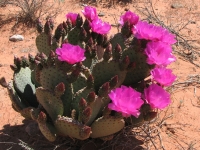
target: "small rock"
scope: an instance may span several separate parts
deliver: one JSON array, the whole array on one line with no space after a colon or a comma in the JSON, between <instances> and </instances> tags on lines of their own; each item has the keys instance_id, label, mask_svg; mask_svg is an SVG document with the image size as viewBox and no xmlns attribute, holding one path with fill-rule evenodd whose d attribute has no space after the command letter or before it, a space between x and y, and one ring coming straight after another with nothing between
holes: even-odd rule
<instances>
[{"instance_id":1,"label":"small rock","mask_svg":"<svg viewBox=\"0 0 200 150\"><path fill-rule=\"evenodd\" d=\"M129 9L127 8L123 9L126 11L129 11Z\"/></svg>"},{"instance_id":2,"label":"small rock","mask_svg":"<svg viewBox=\"0 0 200 150\"><path fill-rule=\"evenodd\" d=\"M88 5L86 4L81 4L81 6L85 6L84 7Z\"/></svg>"},{"instance_id":3,"label":"small rock","mask_svg":"<svg viewBox=\"0 0 200 150\"><path fill-rule=\"evenodd\" d=\"M180 8L185 7L180 3L173 3L171 6L171 8L176 9L176 8Z\"/></svg>"},{"instance_id":4,"label":"small rock","mask_svg":"<svg viewBox=\"0 0 200 150\"><path fill-rule=\"evenodd\" d=\"M189 22L192 24L196 24L196 22L194 21Z\"/></svg>"},{"instance_id":5,"label":"small rock","mask_svg":"<svg viewBox=\"0 0 200 150\"><path fill-rule=\"evenodd\" d=\"M105 16L105 13L101 12L97 15L100 17Z\"/></svg>"},{"instance_id":6,"label":"small rock","mask_svg":"<svg viewBox=\"0 0 200 150\"><path fill-rule=\"evenodd\" d=\"M14 35L10 37L9 40L14 42L19 41L23 41L24 39L25 38L21 35Z\"/></svg>"},{"instance_id":7,"label":"small rock","mask_svg":"<svg viewBox=\"0 0 200 150\"><path fill-rule=\"evenodd\" d=\"M119 27L121 25L117 24L111 24L112 27Z\"/></svg>"}]
</instances>

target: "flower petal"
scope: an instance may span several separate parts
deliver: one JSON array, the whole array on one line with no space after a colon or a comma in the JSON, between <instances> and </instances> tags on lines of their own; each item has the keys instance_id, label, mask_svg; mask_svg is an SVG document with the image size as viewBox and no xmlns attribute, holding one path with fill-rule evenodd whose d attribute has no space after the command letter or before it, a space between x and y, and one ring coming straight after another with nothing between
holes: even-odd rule
<instances>
[{"instance_id":1,"label":"flower petal","mask_svg":"<svg viewBox=\"0 0 200 150\"><path fill-rule=\"evenodd\" d=\"M144 96L146 100L146 102L150 105L152 109L156 108L161 109L163 109L168 106L171 102L170 98L170 94L167 92L160 86L156 84L151 84L149 87L144 90Z\"/></svg>"},{"instance_id":2,"label":"flower petal","mask_svg":"<svg viewBox=\"0 0 200 150\"><path fill-rule=\"evenodd\" d=\"M58 59L61 61L65 61L69 63L70 64L74 64L81 61L85 60L84 52L86 51L79 46L72 45L68 43L67 44L63 44L62 47L63 48L57 48L56 51L57 56L58 54Z\"/></svg>"},{"instance_id":3,"label":"flower petal","mask_svg":"<svg viewBox=\"0 0 200 150\"><path fill-rule=\"evenodd\" d=\"M113 102L108 105L109 108L116 111L121 112L123 116L128 116L132 115L136 117L138 117L140 113L139 111L141 106L142 106L144 102L141 98L141 93L137 92L137 91L130 87L127 87L123 85L119 88L117 88L113 90L111 90L110 94L109 92L109 96L112 101Z\"/></svg>"}]
</instances>

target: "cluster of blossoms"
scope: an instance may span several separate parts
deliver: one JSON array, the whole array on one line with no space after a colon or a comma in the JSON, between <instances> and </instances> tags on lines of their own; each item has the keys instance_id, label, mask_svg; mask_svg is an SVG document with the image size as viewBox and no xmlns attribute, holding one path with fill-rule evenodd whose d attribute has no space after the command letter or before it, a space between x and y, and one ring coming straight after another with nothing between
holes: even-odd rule
<instances>
[{"instance_id":1,"label":"cluster of blossoms","mask_svg":"<svg viewBox=\"0 0 200 150\"><path fill-rule=\"evenodd\" d=\"M93 32L100 34L106 34L110 31L111 27L112 26L108 23L104 22L98 17L96 9L93 7L88 6L84 7L84 11L83 9L82 12L87 20L89 21L90 25L91 28ZM74 26L76 23L76 21L78 14L74 13L68 13L66 16L66 18L70 20Z\"/></svg>"},{"instance_id":2,"label":"cluster of blossoms","mask_svg":"<svg viewBox=\"0 0 200 150\"><path fill-rule=\"evenodd\" d=\"M169 105L171 101L169 93L162 88L165 86L169 86L175 81L176 77L172 72L173 71L165 67L176 60L172 53L172 44L176 43L175 36L165 29L160 26L153 25L145 21L140 21L138 16L131 11L127 11L126 13L121 16L119 22L121 26L123 26L128 23L131 28L132 33L134 37L140 40L146 40L147 42L144 52L147 57L146 62L150 65L155 65L155 68L151 70L152 84L145 88L143 94L137 91L131 87L124 86L124 85L111 91L109 95L112 102L107 107L118 112L121 112L124 117L128 117L132 115L136 117L140 116L140 109L143 104L149 104L152 109L163 109ZM59 57L58 58L62 61L66 61L71 64L76 63L85 59L84 54L85 50L77 46L69 44L63 44L62 48L57 48L56 52ZM92 32L100 34L107 34L111 28L109 24L99 19L95 8L88 6L86 6L82 12L86 19L89 21ZM65 16L75 25L78 14L69 13Z\"/></svg>"},{"instance_id":3,"label":"cluster of blossoms","mask_svg":"<svg viewBox=\"0 0 200 150\"><path fill-rule=\"evenodd\" d=\"M152 109L163 109L169 105L171 101L169 93L163 89L163 86L169 86L175 81L176 77L172 72L173 71L165 67L177 59L173 56L171 45L176 43L175 36L165 29L160 26L156 26L145 21L140 21L138 16L131 11L127 11L124 15L121 16L119 22L122 27L127 21L131 27L132 34L138 39L147 41L146 48L143 50L147 57L147 63L151 65L155 65L155 68L151 72L152 79L153 83L149 87L144 89L143 95L135 90L133 88L131 91L129 87L122 86L112 91L109 96L112 101L112 103L107 106L111 109L121 112L124 117L132 115L138 117L140 113L139 110L143 103L149 104ZM122 105L121 101L125 102ZM122 90L124 92L118 92Z\"/></svg>"}]
</instances>

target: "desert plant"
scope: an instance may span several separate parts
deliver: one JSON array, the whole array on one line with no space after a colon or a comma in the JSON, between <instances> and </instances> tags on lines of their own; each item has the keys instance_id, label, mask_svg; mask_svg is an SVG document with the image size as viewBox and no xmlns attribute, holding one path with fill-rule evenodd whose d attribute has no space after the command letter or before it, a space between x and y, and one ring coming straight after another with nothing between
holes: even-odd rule
<instances>
[{"instance_id":1,"label":"desert plant","mask_svg":"<svg viewBox=\"0 0 200 150\"><path fill-rule=\"evenodd\" d=\"M7 0L6 3L7 4L13 5L19 8L20 11L18 12L17 19L17 23L22 22L30 26L34 26L36 22L36 20L47 13L47 12L52 14L52 16L56 15L59 12L57 8L57 10L56 13L51 10L55 10L51 8L55 5L55 2L48 2L45 0ZM63 1L58 1L61 2Z\"/></svg>"},{"instance_id":2,"label":"desert plant","mask_svg":"<svg viewBox=\"0 0 200 150\"><path fill-rule=\"evenodd\" d=\"M109 39L107 35L111 28L109 24L99 19L95 8L87 6L82 10L85 20L78 14L69 12L66 16L67 20L57 26L54 36L53 33L54 25L52 19L48 18L44 26L38 19L37 24L37 30L40 33L36 39L36 43L39 53L34 57L30 54L28 58L24 57L14 57L14 64L10 67L14 72L13 80L6 85L11 99L13 108L23 116L28 119L35 120L44 136L50 141L54 141L58 135L73 137L77 139L84 140L90 137L93 138L111 139L115 133L123 129L125 125L125 123L138 126L156 117L157 113L157 109L163 109L170 104L170 95L163 87L171 85L177 77L166 66L176 60L172 53L171 45L176 42L175 36L162 27L151 24L139 20L139 16L130 11L128 11L120 17L121 32L116 34ZM146 78L151 76L151 79Z\"/></svg>"},{"instance_id":3,"label":"desert plant","mask_svg":"<svg viewBox=\"0 0 200 150\"><path fill-rule=\"evenodd\" d=\"M0 0L0 6L5 6L6 5L8 0Z\"/></svg>"}]
</instances>

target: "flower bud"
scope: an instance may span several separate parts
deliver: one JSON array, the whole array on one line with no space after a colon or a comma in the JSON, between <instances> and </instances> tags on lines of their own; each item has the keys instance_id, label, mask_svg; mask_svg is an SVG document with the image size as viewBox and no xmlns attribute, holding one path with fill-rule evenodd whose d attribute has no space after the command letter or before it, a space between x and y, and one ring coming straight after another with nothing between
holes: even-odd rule
<instances>
[{"instance_id":1,"label":"flower bud","mask_svg":"<svg viewBox=\"0 0 200 150\"><path fill-rule=\"evenodd\" d=\"M118 82L118 75L114 76L112 79L111 77L110 83L111 84L109 84L111 89L115 88Z\"/></svg>"},{"instance_id":2,"label":"flower bud","mask_svg":"<svg viewBox=\"0 0 200 150\"><path fill-rule=\"evenodd\" d=\"M106 49L103 56L104 60L107 61L112 57L112 45L110 43L106 48Z\"/></svg>"},{"instance_id":3,"label":"flower bud","mask_svg":"<svg viewBox=\"0 0 200 150\"><path fill-rule=\"evenodd\" d=\"M37 121L40 122L46 122L47 118L45 113L41 111L38 116Z\"/></svg>"},{"instance_id":4,"label":"flower bud","mask_svg":"<svg viewBox=\"0 0 200 150\"><path fill-rule=\"evenodd\" d=\"M82 127L79 133L79 135L83 138L88 137L89 134L90 136L91 131L91 127L85 126L83 127Z\"/></svg>"},{"instance_id":5,"label":"flower bud","mask_svg":"<svg viewBox=\"0 0 200 150\"><path fill-rule=\"evenodd\" d=\"M120 60L122 56L122 51L121 46L117 43L116 47L115 47L113 56L115 60Z\"/></svg>"},{"instance_id":6,"label":"flower bud","mask_svg":"<svg viewBox=\"0 0 200 150\"><path fill-rule=\"evenodd\" d=\"M129 63L130 65L130 60L128 56L126 56L122 61L120 64L120 70L122 71L128 68Z\"/></svg>"},{"instance_id":7,"label":"flower bud","mask_svg":"<svg viewBox=\"0 0 200 150\"><path fill-rule=\"evenodd\" d=\"M93 102L94 102L96 95L94 91L93 91L89 93L87 97L88 105Z\"/></svg>"},{"instance_id":8,"label":"flower bud","mask_svg":"<svg viewBox=\"0 0 200 150\"><path fill-rule=\"evenodd\" d=\"M98 45L102 45L104 41L104 36L102 34L98 34L97 39L97 43Z\"/></svg>"},{"instance_id":9,"label":"flower bud","mask_svg":"<svg viewBox=\"0 0 200 150\"><path fill-rule=\"evenodd\" d=\"M60 83L56 86L54 91L56 95L60 97L63 93L64 95L65 89L65 84L62 82Z\"/></svg>"},{"instance_id":10,"label":"flower bud","mask_svg":"<svg viewBox=\"0 0 200 150\"><path fill-rule=\"evenodd\" d=\"M34 57L34 56L29 53L28 55L29 61L29 62L34 63L35 58Z\"/></svg>"},{"instance_id":11,"label":"flower bud","mask_svg":"<svg viewBox=\"0 0 200 150\"><path fill-rule=\"evenodd\" d=\"M99 97L106 97L108 94L110 86L109 87L109 82L107 82L103 84L100 88L98 93Z\"/></svg>"},{"instance_id":12,"label":"flower bud","mask_svg":"<svg viewBox=\"0 0 200 150\"><path fill-rule=\"evenodd\" d=\"M76 27L81 27L83 23L83 20L81 16L80 15L79 13L76 19Z\"/></svg>"},{"instance_id":13,"label":"flower bud","mask_svg":"<svg viewBox=\"0 0 200 150\"><path fill-rule=\"evenodd\" d=\"M83 98L81 98L79 102L79 107L80 111L84 110L87 106L87 103L85 99Z\"/></svg>"},{"instance_id":14,"label":"flower bud","mask_svg":"<svg viewBox=\"0 0 200 150\"><path fill-rule=\"evenodd\" d=\"M27 58L24 56L21 57L22 62L21 60L22 66L22 67L26 67L29 66L29 62Z\"/></svg>"},{"instance_id":15,"label":"flower bud","mask_svg":"<svg viewBox=\"0 0 200 150\"><path fill-rule=\"evenodd\" d=\"M91 47L93 45L93 41L92 37L90 37L87 43L87 45Z\"/></svg>"},{"instance_id":16,"label":"flower bud","mask_svg":"<svg viewBox=\"0 0 200 150\"><path fill-rule=\"evenodd\" d=\"M130 37L131 33L132 34L130 22L128 21L126 22L125 23L122 27L121 30L122 35L126 37L126 38Z\"/></svg>"},{"instance_id":17,"label":"flower bud","mask_svg":"<svg viewBox=\"0 0 200 150\"><path fill-rule=\"evenodd\" d=\"M86 37L87 37L87 33L83 27L81 27L80 34L80 41L85 41Z\"/></svg>"},{"instance_id":18,"label":"flower bud","mask_svg":"<svg viewBox=\"0 0 200 150\"><path fill-rule=\"evenodd\" d=\"M89 76L87 80L87 87L88 89L93 88L94 83L94 79L92 75L89 75Z\"/></svg>"},{"instance_id":19,"label":"flower bud","mask_svg":"<svg viewBox=\"0 0 200 150\"><path fill-rule=\"evenodd\" d=\"M86 31L89 32L90 28L91 30L90 24L88 19L85 19L83 26Z\"/></svg>"},{"instance_id":20,"label":"flower bud","mask_svg":"<svg viewBox=\"0 0 200 150\"><path fill-rule=\"evenodd\" d=\"M36 23L36 27L38 32L41 33L42 33L44 27L43 26L40 19L38 19Z\"/></svg>"}]
</instances>

